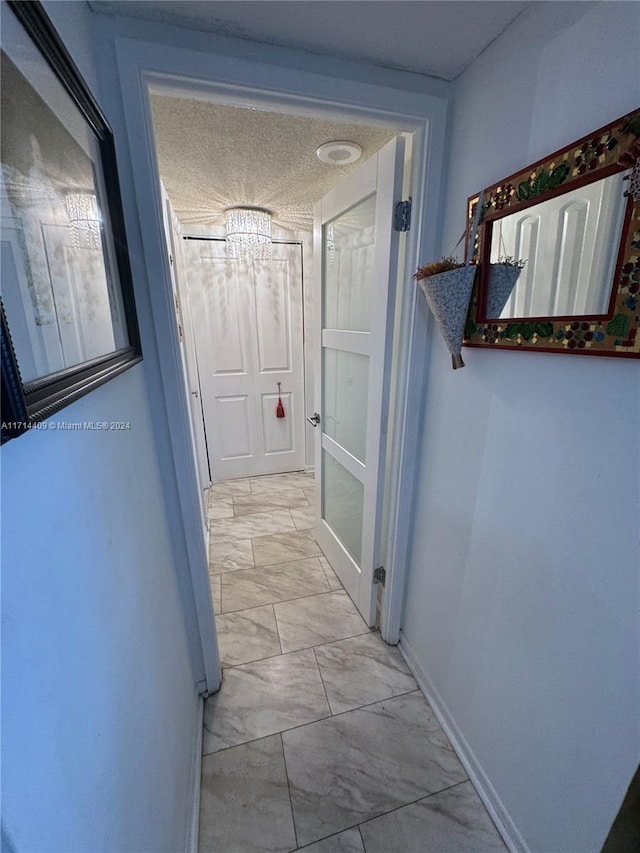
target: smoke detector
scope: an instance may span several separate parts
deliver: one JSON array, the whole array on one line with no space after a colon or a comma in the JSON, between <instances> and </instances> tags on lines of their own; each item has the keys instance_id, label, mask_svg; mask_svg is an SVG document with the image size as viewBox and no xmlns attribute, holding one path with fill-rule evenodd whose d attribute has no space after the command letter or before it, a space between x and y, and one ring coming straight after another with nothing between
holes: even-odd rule
<instances>
[{"instance_id":1,"label":"smoke detector","mask_svg":"<svg viewBox=\"0 0 640 853\"><path fill-rule=\"evenodd\" d=\"M347 141L333 141L322 144L315 153L320 161L332 165L339 166L349 164L357 161L362 156L362 148L358 144Z\"/></svg>"}]
</instances>

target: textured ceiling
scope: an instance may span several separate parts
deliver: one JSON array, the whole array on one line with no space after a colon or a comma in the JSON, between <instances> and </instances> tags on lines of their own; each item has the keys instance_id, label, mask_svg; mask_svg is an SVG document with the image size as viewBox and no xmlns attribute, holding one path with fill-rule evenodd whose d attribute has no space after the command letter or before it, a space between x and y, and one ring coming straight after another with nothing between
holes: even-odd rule
<instances>
[{"instance_id":1,"label":"textured ceiling","mask_svg":"<svg viewBox=\"0 0 640 853\"><path fill-rule=\"evenodd\" d=\"M167 23L244 39L370 63L381 66L411 71L448 80L454 79L531 3L509 0L460 0L456 2L385 0L370 2L366 0L299 0L292 2L243 0L239 2L219 2L209 0L89 0L90 9L101 14L119 15Z\"/></svg>"},{"instance_id":2,"label":"textured ceiling","mask_svg":"<svg viewBox=\"0 0 640 853\"><path fill-rule=\"evenodd\" d=\"M363 160L373 154L398 132L391 128L350 124L309 117L289 115L210 103L201 100L153 94L151 100L160 173L178 218L184 223L218 224L222 222L224 208L245 205L263 207L273 212L275 224L288 229L311 229L312 205L358 164L334 166L321 163L314 154L319 145L327 141L346 140L358 143L363 149Z\"/></svg>"}]
</instances>

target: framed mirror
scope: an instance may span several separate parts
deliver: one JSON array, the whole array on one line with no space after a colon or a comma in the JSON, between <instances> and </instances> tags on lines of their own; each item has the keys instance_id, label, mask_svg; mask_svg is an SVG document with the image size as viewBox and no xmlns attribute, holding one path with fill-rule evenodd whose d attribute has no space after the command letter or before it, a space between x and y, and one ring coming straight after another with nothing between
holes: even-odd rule
<instances>
[{"instance_id":1,"label":"framed mirror","mask_svg":"<svg viewBox=\"0 0 640 853\"><path fill-rule=\"evenodd\" d=\"M2 443L34 429L58 429L51 416L141 361L142 357L119 187L113 136L110 127L40 3L14 0L2 8L3 43L0 52L0 277Z\"/></svg>"},{"instance_id":2,"label":"framed mirror","mask_svg":"<svg viewBox=\"0 0 640 853\"><path fill-rule=\"evenodd\" d=\"M468 235L478 203L482 205L481 220L471 258L479 267L465 332L465 345L552 352L640 358L640 113L639 109L467 199Z\"/></svg>"}]
</instances>

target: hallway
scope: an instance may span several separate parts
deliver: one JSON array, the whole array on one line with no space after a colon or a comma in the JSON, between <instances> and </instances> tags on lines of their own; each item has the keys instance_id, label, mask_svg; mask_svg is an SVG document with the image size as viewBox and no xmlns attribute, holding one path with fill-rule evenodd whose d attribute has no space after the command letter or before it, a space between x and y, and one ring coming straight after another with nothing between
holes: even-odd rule
<instances>
[{"instance_id":1,"label":"hallway","mask_svg":"<svg viewBox=\"0 0 640 853\"><path fill-rule=\"evenodd\" d=\"M207 700L205 711L200 827L200 853L284 853L304 848L315 853L472 853L505 851L501 839L398 650L385 644L363 621L316 544L313 530L315 491L313 475L298 473L225 482L209 489L210 574L224 677L221 691Z\"/></svg>"}]
</instances>

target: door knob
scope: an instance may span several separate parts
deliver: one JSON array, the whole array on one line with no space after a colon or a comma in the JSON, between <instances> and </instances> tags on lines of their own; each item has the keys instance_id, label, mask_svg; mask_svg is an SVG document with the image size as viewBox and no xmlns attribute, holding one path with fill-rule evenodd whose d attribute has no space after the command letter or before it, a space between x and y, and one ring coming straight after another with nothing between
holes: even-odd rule
<instances>
[{"instance_id":1,"label":"door knob","mask_svg":"<svg viewBox=\"0 0 640 853\"><path fill-rule=\"evenodd\" d=\"M319 424L321 419L319 413L315 412L313 416L307 416L306 420L314 427L317 427Z\"/></svg>"}]
</instances>

